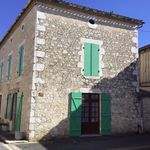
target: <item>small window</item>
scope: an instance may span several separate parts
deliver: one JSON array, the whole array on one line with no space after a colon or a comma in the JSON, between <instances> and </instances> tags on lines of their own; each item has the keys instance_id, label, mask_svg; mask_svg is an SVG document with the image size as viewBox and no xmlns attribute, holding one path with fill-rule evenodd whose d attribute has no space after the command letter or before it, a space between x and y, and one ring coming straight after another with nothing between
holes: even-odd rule
<instances>
[{"instance_id":1,"label":"small window","mask_svg":"<svg viewBox=\"0 0 150 150\"><path fill-rule=\"evenodd\" d=\"M89 76L87 77L91 76L98 77L100 72L99 69L100 69L99 66L99 45L91 43L84 43L84 67L83 72L84 70L84 76Z\"/></svg>"},{"instance_id":2,"label":"small window","mask_svg":"<svg viewBox=\"0 0 150 150\"><path fill-rule=\"evenodd\" d=\"M18 54L19 52L18 57L18 76L21 76L23 72L23 68L24 58L24 45L23 45L19 48L19 51Z\"/></svg>"},{"instance_id":3,"label":"small window","mask_svg":"<svg viewBox=\"0 0 150 150\"><path fill-rule=\"evenodd\" d=\"M96 29L98 25L97 25L95 20L94 19L90 19L88 22L88 26L93 29Z\"/></svg>"},{"instance_id":4,"label":"small window","mask_svg":"<svg viewBox=\"0 0 150 150\"><path fill-rule=\"evenodd\" d=\"M23 31L24 31L25 26L23 24L21 27L22 32Z\"/></svg>"},{"instance_id":5,"label":"small window","mask_svg":"<svg viewBox=\"0 0 150 150\"><path fill-rule=\"evenodd\" d=\"M95 20L94 19L90 19L89 22L90 24L94 25L95 24Z\"/></svg>"}]
</instances>

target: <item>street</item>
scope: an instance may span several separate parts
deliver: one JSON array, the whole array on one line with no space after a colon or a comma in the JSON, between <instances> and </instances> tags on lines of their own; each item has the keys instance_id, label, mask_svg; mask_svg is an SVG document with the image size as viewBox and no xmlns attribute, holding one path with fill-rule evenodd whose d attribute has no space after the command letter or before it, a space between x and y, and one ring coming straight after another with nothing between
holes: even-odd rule
<instances>
[{"instance_id":1,"label":"street","mask_svg":"<svg viewBox=\"0 0 150 150\"><path fill-rule=\"evenodd\" d=\"M7 144L3 144L1 141L0 144L0 150L9 150L6 145Z\"/></svg>"},{"instance_id":2,"label":"street","mask_svg":"<svg viewBox=\"0 0 150 150\"><path fill-rule=\"evenodd\" d=\"M57 139L49 141L50 142L40 143L22 144L17 144L18 147L23 150L150 150L150 135L126 135L124 136L113 136L97 137L93 137L75 138Z\"/></svg>"}]
</instances>

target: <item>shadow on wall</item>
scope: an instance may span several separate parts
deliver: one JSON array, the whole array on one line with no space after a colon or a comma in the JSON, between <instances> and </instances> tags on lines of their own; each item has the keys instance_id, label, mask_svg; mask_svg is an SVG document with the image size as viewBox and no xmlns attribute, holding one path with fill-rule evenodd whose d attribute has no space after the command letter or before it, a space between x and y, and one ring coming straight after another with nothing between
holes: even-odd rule
<instances>
[{"instance_id":1,"label":"shadow on wall","mask_svg":"<svg viewBox=\"0 0 150 150\"><path fill-rule=\"evenodd\" d=\"M131 117L133 120L131 120L132 123L137 121L136 118L140 116L140 112L138 103L138 99L135 97L137 96L136 89L133 85L134 84L132 83L137 81L137 76L133 74L134 69L135 71L136 65L136 61L132 63L122 71L116 76L115 77L110 79L106 78L104 78L99 82L92 87L93 89L96 88L101 89L99 90L103 93L110 93L113 98L113 99L111 102L111 115L122 115L123 120L124 119L129 119L125 116L130 112L128 105L129 100L130 102L130 107L134 106L133 107L135 108L132 108L136 113L137 116ZM68 108L68 118L67 118L63 120L56 126L52 129L40 140L40 141L42 145L42 141L45 140L54 138L54 133L58 133L60 134L56 137L64 137L64 135L68 136L68 128L67 130L69 123L69 115L70 105ZM127 126L130 132L131 127L129 126L132 124L128 123ZM139 123L135 124L136 128L135 131L138 131L138 124ZM121 112L125 110L120 109L121 107L126 108L126 112ZM115 123L119 125L119 122L117 121L113 121L113 125ZM77 111L81 111L81 107L80 105L79 109L75 110ZM70 95L69 97L69 104L70 102ZM130 99L133 99L131 102ZM119 133L120 132L121 134L121 131L117 132ZM126 102L125 100L126 100L128 101ZM77 114L77 112L74 113Z\"/></svg>"}]
</instances>

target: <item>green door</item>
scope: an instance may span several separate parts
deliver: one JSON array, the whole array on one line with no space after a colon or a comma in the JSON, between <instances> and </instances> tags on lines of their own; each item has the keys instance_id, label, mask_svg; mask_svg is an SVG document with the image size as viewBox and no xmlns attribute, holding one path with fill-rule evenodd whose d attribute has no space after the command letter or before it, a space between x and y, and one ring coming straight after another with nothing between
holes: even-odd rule
<instances>
[{"instance_id":1,"label":"green door","mask_svg":"<svg viewBox=\"0 0 150 150\"><path fill-rule=\"evenodd\" d=\"M17 101L16 114L15 125L15 129L16 131L20 131L21 123L21 119L22 107L23 93L17 93Z\"/></svg>"},{"instance_id":2,"label":"green door","mask_svg":"<svg viewBox=\"0 0 150 150\"><path fill-rule=\"evenodd\" d=\"M82 98L82 94L80 93L72 93L71 96L70 111L70 136L80 136L81 134L81 112Z\"/></svg>"},{"instance_id":3,"label":"green door","mask_svg":"<svg viewBox=\"0 0 150 150\"><path fill-rule=\"evenodd\" d=\"M107 135L111 134L111 109L110 94L108 93L102 93L101 96L101 134L103 135Z\"/></svg>"}]
</instances>

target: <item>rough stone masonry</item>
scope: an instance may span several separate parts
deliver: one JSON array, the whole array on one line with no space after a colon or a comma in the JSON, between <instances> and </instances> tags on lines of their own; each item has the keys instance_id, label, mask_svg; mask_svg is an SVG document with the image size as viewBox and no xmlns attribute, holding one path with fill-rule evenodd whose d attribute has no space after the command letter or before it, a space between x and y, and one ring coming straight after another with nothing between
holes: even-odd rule
<instances>
[{"instance_id":1,"label":"rough stone masonry","mask_svg":"<svg viewBox=\"0 0 150 150\"><path fill-rule=\"evenodd\" d=\"M101 15L97 15L94 9L92 14L87 8L77 8L71 4L67 5L51 1L46 3L41 0L32 0L28 5L24 11L16 21L0 44L0 61L2 61L4 65L3 74L3 79L0 83L0 94L2 94L2 103L1 116L3 119L5 115L6 95L12 93L23 92L23 98L21 120L21 132L25 132L29 140L40 140L45 138L69 135L69 116L70 94L72 92L91 93L110 93L111 97L111 118L112 134L119 134L135 132L137 131L140 124L140 110L139 103L137 96L139 80L138 73L138 65L137 61L138 57L138 32L136 27L138 23L130 22L126 18L122 19L109 14L105 15L101 11ZM101 45L99 54L100 62L100 72L98 77L85 77L83 73L84 61L84 54L83 47L84 42L90 42ZM23 43L25 48L24 59L24 68L22 76L18 77L17 71L18 59L18 48ZM13 59L11 79L7 80L6 75L8 54L12 54ZM12 128L12 121L5 118L5 122L10 122L10 131ZM89 22L90 19L94 20L94 24Z\"/></svg>"},{"instance_id":2,"label":"rough stone masonry","mask_svg":"<svg viewBox=\"0 0 150 150\"><path fill-rule=\"evenodd\" d=\"M95 17L96 20L107 19L69 10L64 10L63 8L55 7L55 10L52 6L40 5L39 4L37 14L36 28L35 59L35 67L33 77L39 83L37 87L33 88L34 93L36 93L32 98L31 104L30 123L29 127L30 133L30 139L41 139L41 137L56 136L67 136L69 133L69 122L68 118L69 114L69 93L76 91L84 92L85 91L96 90L100 92L109 92L111 95L111 118L112 132L113 134L122 133L135 132L138 130L139 118L139 104L137 100L138 83L137 72L138 44L137 39L138 37L137 30L129 29L122 27L118 27L108 24L100 24L97 20L97 26L93 28L89 25L88 21L90 17ZM82 74L82 39L101 41L101 69L102 73L99 79L91 79L85 78ZM44 97L39 97L37 93L44 92ZM78 17L82 15L82 18Z\"/></svg>"}]
</instances>

